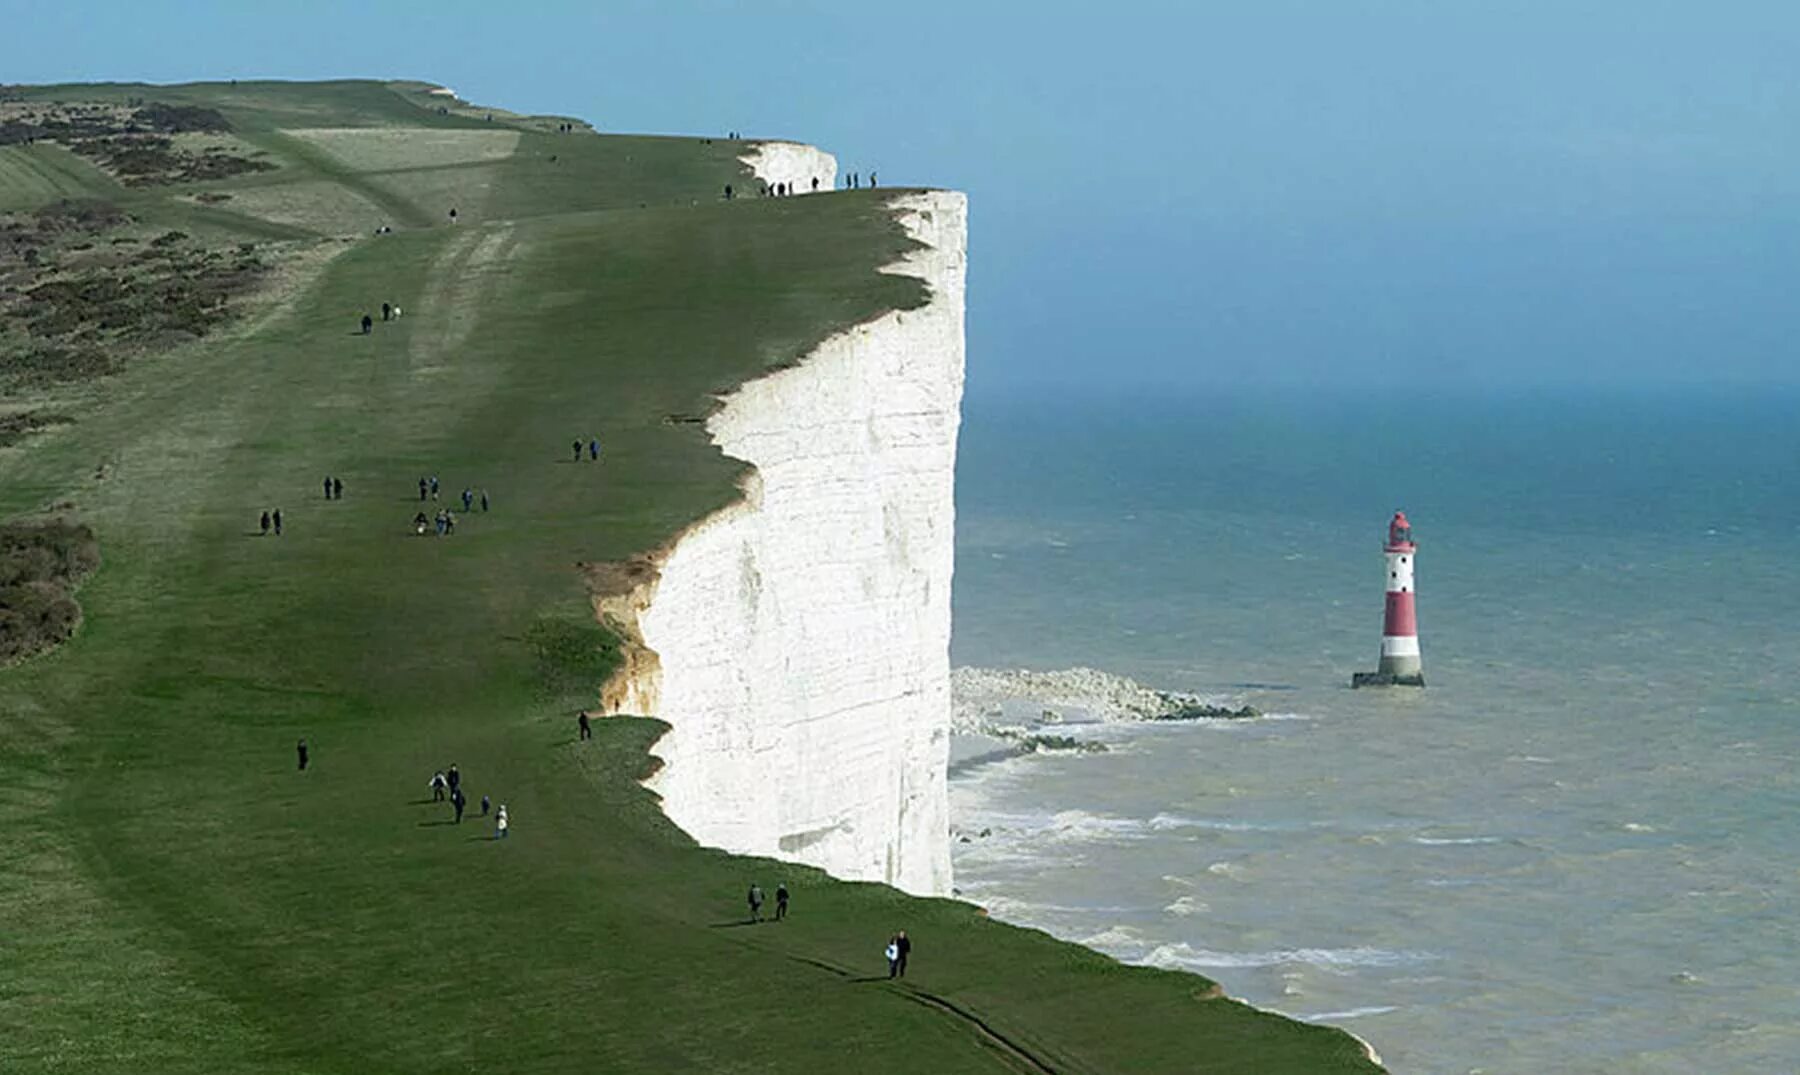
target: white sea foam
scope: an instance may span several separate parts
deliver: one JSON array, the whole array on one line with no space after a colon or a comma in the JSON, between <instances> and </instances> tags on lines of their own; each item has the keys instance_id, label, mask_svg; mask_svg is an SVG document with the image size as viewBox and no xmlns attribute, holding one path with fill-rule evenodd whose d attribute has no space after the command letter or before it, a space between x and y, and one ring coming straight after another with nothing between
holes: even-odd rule
<instances>
[{"instance_id":1,"label":"white sea foam","mask_svg":"<svg viewBox=\"0 0 1800 1075\"><path fill-rule=\"evenodd\" d=\"M952 670L953 727L962 731L979 731L989 727L995 713L1020 704L1077 711L1090 719L1108 722L1130 722L1154 720L1179 713L1185 706L1198 703L1236 706L1236 702L1148 688L1126 677L1089 668L1074 668L1055 671L961 667Z\"/></svg>"},{"instance_id":2,"label":"white sea foam","mask_svg":"<svg viewBox=\"0 0 1800 1075\"><path fill-rule=\"evenodd\" d=\"M1501 843L1503 838L1492 836L1458 837L1436 837L1414 836L1411 842L1427 846L1462 846L1485 845Z\"/></svg>"},{"instance_id":3,"label":"white sea foam","mask_svg":"<svg viewBox=\"0 0 1800 1075\"><path fill-rule=\"evenodd\" d=\"M1194 948L1183 941L1159 946L1151 951L1144 961L1148 964L1171 969L1244 968L1281 966L1299 964L1330 969L1403 966L1432 961L1439 957L1427 952L1400 951L1364 946L1345 948L1303 948L1245 952L1227 952Z\"/></svg>"},{"instance_id":4,"label":"white sea foam","mask_svg":"<svg viewBox=\"0 0 1800 1075\"><path fill-rule=\"evenodd\" d=\"M1303 1021L1313 1022L1336 1021L1389 1013L1397 1010L1397 1006L1389 1005L1374 1005L1350 1008L1342 1010L1311 1013L1299 1016Z\"/></svg>"},{"instance_id":5,"label":"white sea foam","mask_svg":"<svg viewBox=\"0 0 1800 1075\"><path fill-rule=\"evenodd\" d=\"M1188 916L1207 913L1210 909L1208 904L1189 895L1185 895L1178 898L1164 908L1167 913L1180 916Z\"/></svg>"}]
</instances>

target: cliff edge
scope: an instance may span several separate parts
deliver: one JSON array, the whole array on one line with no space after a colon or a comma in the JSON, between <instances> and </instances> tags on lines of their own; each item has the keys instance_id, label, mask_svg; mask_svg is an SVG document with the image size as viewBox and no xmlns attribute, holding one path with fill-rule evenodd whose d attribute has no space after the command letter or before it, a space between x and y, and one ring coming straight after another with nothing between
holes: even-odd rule
<instances>
[{"instance_id":1,"label":"cliff edge","mask_svg":"<svg viewBox=\"0 0 1800 1075\"><path fill-rule=\"evenodd\" d=\"M752 466L737 501L688 529L662 557L659 568L625 594L597 599L598 611L627 637L633 650L603 694L606 711L658 717L671 726L654 750L663 763L650 782L671 819L699 841L735 852L779 857L818 866L841 878L885 882L915 894L944 895L950 888L946 778L950 710L948 653L953 562L954 465L964 371L965 196L937 191L901 195L888 204L919 247L884 271L918 277L931 289L925 307L883 315L827 339L795 365L747 383L729 396L706 426L723 452ZM792 148L752 159L780 161L785 172L834 175L836 169Z\"/></svg>"}]
</instances>

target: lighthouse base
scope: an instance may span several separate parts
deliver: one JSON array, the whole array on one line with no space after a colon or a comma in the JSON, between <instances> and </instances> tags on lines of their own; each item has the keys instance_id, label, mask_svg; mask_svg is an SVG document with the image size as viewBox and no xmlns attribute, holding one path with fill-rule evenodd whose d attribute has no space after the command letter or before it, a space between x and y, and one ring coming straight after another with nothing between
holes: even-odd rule
<instances>
[{"instance_id":1,"label":"lighthouse base","mask_svg":"<svg viewBox=\"0 0 1800 1075\"><path fill-rule=\"evenodd\" d=\"M1394 686L1425 687L1425 682L1422 672L1410 673L1378 672L1354 672L1351 683L1352 688Z\"/></svg>"}]
</instances>

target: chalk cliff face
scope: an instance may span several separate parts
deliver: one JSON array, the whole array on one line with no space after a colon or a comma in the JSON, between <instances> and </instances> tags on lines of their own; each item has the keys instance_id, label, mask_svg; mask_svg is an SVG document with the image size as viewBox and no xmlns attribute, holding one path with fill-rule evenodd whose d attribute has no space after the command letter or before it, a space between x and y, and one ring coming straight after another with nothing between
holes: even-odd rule
<instances>
[{"instance_id":1,"label":"chalk cliff face","mask_svg":"<svg viewBox=\"0 0 1800 1075\"><path fill-rule=\"evenodd\" d=\"M789 142L758 142L741 159L770 189L783 182L796 194L831 191L835 186L838 166L835 157L813 146Z\"/></svg>"},{"instance_id":2,"label":"chalk cliff face","mask_svg":"<svg viewBox=\"0 0 1800 1075\"><path fill-rule=\"evenodd\" d=\"M650 782L672 820L704 844L809 863L843 878L884 881L916 894L946 894L950 884L946 774L950 710L948 655L953 544L953 473L964 363L963 303L966 201L960 193L934 192L895 199L898 216L924 247L887 270L921 277L931 287L931 303L918 310L888 314L826 340L799 364L742 386L709 421L709 433L727 454L754 465L740 500L687 531L669 552L657 572L599 608L635 636L632 655L605 695L608 710L658 716L672 727L654 749L664 764Z\"/></svg>"}]
</instances>

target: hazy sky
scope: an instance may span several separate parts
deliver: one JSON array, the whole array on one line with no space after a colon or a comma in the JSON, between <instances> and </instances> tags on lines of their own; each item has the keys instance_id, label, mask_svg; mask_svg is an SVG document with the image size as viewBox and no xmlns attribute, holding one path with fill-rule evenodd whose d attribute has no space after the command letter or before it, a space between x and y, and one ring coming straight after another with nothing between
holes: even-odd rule
<instances>
[{"instance_id":1,"label":"hazy sky","mask_svg":"<svg viewBox=\"0 0 1800 1075\"><path fill-rule=\"evenodd\" d=\"M468 99L521 110L573 112L609 130L716 133L729 129L812 141L890 182L957 186L972 195L971 391L1008 393L1039 384L1196 385L1324 381L1342 385L1705 381L1793 384L1800 194L1800 3L1359 1L1075 4L950 2L558 3L47 3L0 0L5 80L410 77L446 82Z\"/></svg>"}]
</instances>

